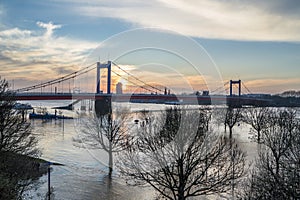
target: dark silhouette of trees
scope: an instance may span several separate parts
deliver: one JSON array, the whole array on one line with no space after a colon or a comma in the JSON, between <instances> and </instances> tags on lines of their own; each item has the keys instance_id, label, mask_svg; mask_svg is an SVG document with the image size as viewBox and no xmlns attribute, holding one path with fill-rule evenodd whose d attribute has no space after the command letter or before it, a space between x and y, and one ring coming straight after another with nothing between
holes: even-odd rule
<instances>
[{"instance_id":1,"label":"dark silhouette of trees","mask_svg":"<svg viewBox=\"0 0 300 200\"><path fill-rule=\"evenodd\" d=\"M162 117L164 120L164 126L162 126L160 131L159 132L159 137L161 137L161 139L165 140L164 143L168 143L171 142L177 133L180 127L181 115L181 111L178 107L174 106L176 107L170 107L172 108L168 109L163 113L160 114L164 115Z\"/></svg>"},{"instance_id":2,"label":"dark silhouette of trees","mask_svg":"<svg viewBox=\"0 0 300 200\"><path fill-rule=\"evenodd\" d=\"M287 97L300 97L300 91L290 90L288 91L284 91L284 92L280 94L280 96Z\"/></svg>"},{"instance_id":3,"label":"dark silhouette of trees","mask_svg":"<svg viewBox=\"0 0 300 200\"><path fill-rule=\"evenodd\" d=\"M21 114L21 112L17 110L13 109L16 103L15 96L13 92L9 90L8 83L5 79L0 79L0 152L12 152L20 154L27 155L35 156L39 154L37 147L36 149L37 142L36 138L32 135L30 123L23 120Z\"/></svg>"},{"instance_id":4,"label":"dark silhouette of trees","mask_svg":"<svg viewBox=\"0 0 300 200\"><path fill-rule=\"evenodd\" d=\"M240 108L235 108L229 107L226 109L225 116L225 124L228 126L229 130L229 137L232 138L233 128L237 123L241 122L242 118L242 109Z\"/></svg>"},{"instance_id":5,"label":"dark silhouette of trees","mask_svg":"<svg viewBox=\"0 0 300 200\"><path fill-rule=\"evenodd\" d=\"M31 156L37 157L40 153L37 147L37 139L32 135L30 123L26 121L22 116L22 113L18 110L14 109L16 103L14 92L10 91L9 88L8 82L0 77L0 199L21 199L23 193L28 187L34 183L34 179L36 179L44 173L39 167L39 161L36 159L28 157Z\"/></svg>"},{"instance_id":6,"label":"dark silhouette of trees","mask_svg":"<svg viewBox=\"0 0 300 200\"><path fill-rule=\"evenodd\" d=\"M82 127L77 139L73 140L78 143L82 143L87 146L84 148L102 149L108 153L109 160L108 166L109 170L108 174L110 178L112 175L114 162L113 159L113 154L117 153L125 149L130 145L132 138L128 133L129 128L127 124L126 124L128 120L129 116L125 111L121 111L114 114L108 114L99 116L95 115L91 117L85 118L80 122Z\"/></svg>"},{"instance_id":7,"label":"dark silhouette of trees","mask_svg":"<svg viewBox=\"0 0 300 200\"><path fill-rule=\"evenodd\" d=\"M255 131L253 137L254 141L258 142L259 144L261 141L261 132L269 127L270 119L270 118L272 115L272 110L266 107L260 107L258 108L245 108L243 112L243 120L245 123L250 125Z\"/></svg>"},{"instance_id":8,"label":"dark silhouette of trees","mask_svg":"<svg viewBox=\"0 0 300 200\"><path fill-rule=\"evenodd\" d=\"M24 192L33 188L37 188L40 183L38 179L43 175L47 173L47 166L43 164L45 161L35 158L30 157L23 155L18 154L11 152L2 152L0 156L0 199L30 199L30 193L25 196Z\"/></svg>"},{"instance_id":9,"label":"dark silhouette of trees","mask_svg":"<svg viewBox=\"0 0 300 200\"><path fill-rule=\"evenodd\" d=\"M229 138L232 138L233 128L235 125L242 121L243 117L242 110L243 112L242 108L238 108L228 107L229 108L220 109L216 109L215 112L215 117L218 123L224 124L225 128L225 132L226 132L228 126L229 130Z\"/></svg>"},{"instance_id":10,"label":"dark silhouette of trees","mask_svg":"<svg viewBox=\"0 0 300 200\"><path fill-rule=\"evenodd\" d=\"M230 190L234 178L238 184L238 179L244 175L245 155L236 144L225 137L218 136L210 130L208 124L210 119L209 114L199 111L195 111L179 110L175 108L169 110L164 114L152 120L152 123L142 128L137 137L137 147L125 151L118 164L119 169L126 179L127 183L135 185L146 184L150 185L158 192L161 197L168 199L175 199L182 200L191 197L227 192ZM235 171L234 176L231 174L234 165Z\"/></svg>"},{"instance_id":11,"label":"dark silhouette of trees","mask_svg":"<svg viewBox=\"0 0 300 200\"><path fill-rule=\"evenodd\" d=\"M240 197L242 199L269 199L273 200L290 199L300 199L300 124L296 117L296 111L291 109L278 109L276 113L275 111L270 119L270 127L262 131L263 135L262 146L251 175L245 184L245 188Z\"/></svg>"}]
</instances>

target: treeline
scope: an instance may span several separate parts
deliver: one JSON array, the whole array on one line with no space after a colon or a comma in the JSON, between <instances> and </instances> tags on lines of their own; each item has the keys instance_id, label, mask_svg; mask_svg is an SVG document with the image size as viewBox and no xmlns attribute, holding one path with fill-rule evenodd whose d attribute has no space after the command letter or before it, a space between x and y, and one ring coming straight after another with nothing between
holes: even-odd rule
<instances>
[{"instance_id":1,"label":"treeline","mask_svg":"<svg viewBox=\"0 0 300 200\"><path fill-rule=\"evenodd\" d=\"M249 177L245 181L243 190L241 195L242 199L296 199L300 199L300 132L299 113L294 109L288 108L290 109L263 109L263 116L266 120L260 124L265 125L263 129L261 129L261 138L259 142L258 156Z\"/></svg>"},{"instance_id":2,"label":"treeline","mask_svg":"<svg viewBox=\"0 0 300 200\"><path fill-rule=\"evenodd\" d=\"M44 161L36 159L40 154L40 153L37 147L37 139L32 135L30 123L24 120L20 111L13 109L16 103L14 93L9 90L8 82L0 77L0 199L23 199L25 191L33 186L33 185L40 176L47 172L45 168L39 166Z\"/></svg>"},{"instance_id":3,"label":"treeline","mask_svg":"<svg viewBox=\"0 0 300 200\"><path fill-rule=\"evenodd\" d=\"M290 90L289 91L285 91L278 96L287 97L300 97L300 91Z\"/></svg>"},{"instance_id":4,"label":"treeline","mask_svg":"<svg viewBox=\"0 0 300 200\"><path fill-rule=\"evenodd\" d=\"M109 155L109 175L112 176L113 164L113 155L117 155L116 167L128 184L138 186L146 184L152 186L157 192L157 198L182 200L187 198L205 195L223 195L236 199L300 199L299 185L300 171L300 135L299 120L296 109L288 108L238 108L190 110L174 107L160 113L141 112L136 128L128 128L127 122L131 120L125 111L98 117L87 118L82 121L82 130L80 134L80 142L104 149ZM246 155L236 142L233 136L233 129L242 123L250 124L252 141L258 143L258 157L252 166L246 166ZM215 123L223 124L228 133L218 133L213 130Z\"/></svg>"}]
</instances>

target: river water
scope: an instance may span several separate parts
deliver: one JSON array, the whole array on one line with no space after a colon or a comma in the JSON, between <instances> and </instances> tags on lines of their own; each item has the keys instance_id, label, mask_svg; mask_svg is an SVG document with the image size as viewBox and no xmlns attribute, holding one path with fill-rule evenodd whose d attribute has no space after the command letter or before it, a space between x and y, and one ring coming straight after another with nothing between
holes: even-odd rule
<instances>
[{"instance_id":1,"label":"river water","mask_svg":"<svg viewBox=\"0 0 300 200\"><path fill-rule=\"evenodd\" d=\"M154 191L148 187L138 187L128 186L119 176L117 172L114 173L112 180L107 178L107 169L105 165L107 162L107 154L101 150L94 150L82 148L73 140L77 135L78 127L74 120L68 120L54 120L45 122L41 120L31 120L34 134L37 136L42 154L41 158L53 162L64 164L64 166L53 166L51 173L51 185L54 190L54 199L61 200L98 200L107 199L111 200L116 199L136 199L140 200L147 199L154 199ZM250 161L254 158L256 153L256 148L255 144L249 141L248 136L249 127L241 125L235 128L234 137L238 139L242 147L247 153ZM47 181L47 175L40 178L40 186L27 192L29 199L45 199L48 188ZM150 104L127 104L124 106L133 111L146 109L153 110L163 110L166 105ZM55 113L50 108L56 106L68 105L69 101L60 101L56 102L52 101L33 101L28 103L35 107L42 106L48 108L49 112ZM72 116L72 111L63 111L63 114ZM223 127L215 127L221 132L223 131Z\"/></svg>"}]
</instances>

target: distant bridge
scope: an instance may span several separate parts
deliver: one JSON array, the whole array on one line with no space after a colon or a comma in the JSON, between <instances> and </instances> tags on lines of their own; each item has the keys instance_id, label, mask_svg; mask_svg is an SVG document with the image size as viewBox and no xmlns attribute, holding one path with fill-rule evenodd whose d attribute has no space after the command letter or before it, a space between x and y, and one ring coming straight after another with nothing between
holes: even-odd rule
<instances>
[{"instance_id":1,"label":"distant bridge","mask_svg":"<svg viewBox=\"0 0 300 200\"><path fill-rule=\"evenodd\" d=\"M170 94L170 90L160 88L149 84L123 69L118 65L110 61L106 63L102 63L98 62L81 69L77 71L61 77L35 85L22 88L16 90L16 98L18 101L47 100L75 100L68 106L72 106L79 101L87 99L94 100L96 109L103 109L111 106L111 102L149 103L164 104L202 105L226 105L234 107L249 106L285 106L285 99L275 99L270 96L260 96L242 95L241 92L242 85L250 94L250 90L243 84L241 80L231 81L226 83L221 87L211 92L216 92L229 84L229 95L211 95L207 92L202 94L180 95ZM71 93L57 92L56 87L54 92L28 92L33 90L42 89L60 83L64 82L87 73L97 68L96 85L96 93ZM123 78L137 87L143 88L146 91L151 92L151 94L139 94L135 93L131 94L111 94L111 72L118 76ZM100 92L100 70L104 68L107 69L107 86L106 93ZM297 99L290 102L286 102L286 106L300 106L299 100ZM126 74L130 79L111 69L113 65ZM238 95L233 95L233 85L238 89Z\"/></svg>"},{"instance_id":2,"label":"distant bridge","mask_svg":"<svg viewBox=\"0 0 300 200\"><path fill-rule=\"evenodd\" d=\"M245 96L236 96L214 95L207 96L191 95L184 95L146 94L112 94L78 93L79 94L73 93L17 93L15 98L19 101L45 100L71 100L75 101L80 100L102 100L109 99L113 102L120 102L143 103L165 104L184 105L225 105L230 103L233 105L246 105L253 106L266 105L270 103L270 99L258 98L249 97Z\"/></svg>"}]
</instances>

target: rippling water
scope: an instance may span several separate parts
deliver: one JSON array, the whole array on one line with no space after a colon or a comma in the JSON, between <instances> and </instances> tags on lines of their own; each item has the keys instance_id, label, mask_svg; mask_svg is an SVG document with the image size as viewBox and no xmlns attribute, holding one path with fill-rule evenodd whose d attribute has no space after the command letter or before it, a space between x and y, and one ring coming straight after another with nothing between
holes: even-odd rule
<instances>
[{"instance_id":1,"label":"rippling water","mask_svg":"<svg viewBox=\"0 0 300 200\"><path fill-rule=\"evenodd\" d=\"M51 175L51 185L54 189L55 199L69 200L86 200L115 199L153 199L154 193L151 188L144 188L127 186L121 178L115 173L111 181L106 175L108 170L102 163L107 163L107 154L101 150L89 150L77 147L79 145L74 145L73 138L77 135L76 130L77 128L73 120L56 120L45 122L41 120L32 120L33 131L37 136L39 140L39 146L42 152L42 158L50 161L64 164L66 166L54 166ZM248 153L250 159L255 158L254 143L249 143L247 132L249 128L240 126L235 129L235 136L240 142L243 147ZM44 176L40 179L41 183L40 187L29 192L33 199L44 199L47 192L47 176ZM146 108L152 110L164 109L165 105L158 105L128 104L131 110L141 110ZM69 102L50 102L29 102L34 106L47 106L48 108L60 105L65 105ZM68 111L64 111L64 115L69 115Z\"/></svg>"}]
</instances>

